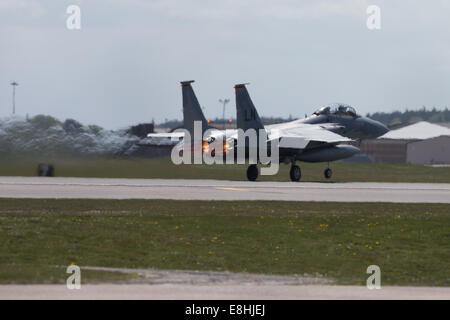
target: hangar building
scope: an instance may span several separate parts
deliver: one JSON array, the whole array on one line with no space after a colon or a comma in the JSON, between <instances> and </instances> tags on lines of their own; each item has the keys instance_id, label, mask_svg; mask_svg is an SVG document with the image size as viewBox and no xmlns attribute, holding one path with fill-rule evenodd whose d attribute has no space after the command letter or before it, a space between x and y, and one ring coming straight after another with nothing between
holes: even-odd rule
<instances>
[{"instance_id":1,"label":"hangar building","mask_svg":"<svg viewBox=\"0 0 450 320\"><path fill-rule=\"evenodd\" d=\"M377 139L362 141L360 146L361 152L367 155L377 162L408 163L415 164L450 164L450 128L423 121L402 128L390 131Z\"/></svg>"}]
</instances>

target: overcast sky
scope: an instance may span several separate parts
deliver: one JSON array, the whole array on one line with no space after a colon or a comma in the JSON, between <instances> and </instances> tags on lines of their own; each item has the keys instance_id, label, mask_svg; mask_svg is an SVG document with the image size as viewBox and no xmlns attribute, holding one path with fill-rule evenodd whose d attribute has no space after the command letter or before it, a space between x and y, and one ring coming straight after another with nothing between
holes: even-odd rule
<instances>
[{"instance_id":1,"label":"overcast sky","mask_svg":"<svg viewBox=\"0 0 450 320\"><path fill-rule=\"evenodd\" d=\"M49 114L61 119L74 118L86 124L94 123L112 129L142 122L182 119L180 81L195 79L194 89L208 119L222 116L218 98L231 98L227 109L227 117L235 116L234 83L250 82L249 91L261 116L302 117L313 112L318 106L332 102L343 102L353 105L359 113L419 108L423 105L442 108L450 105L450 0L423 1L301 0L104 0L69 1L60 0L0 0L0 117L11 114L11 79L20 82L17 92L17 113L23 115ZM81 7L81 30L68 30L66 26L67 8L71 3ZM366 25L368 5L378 5L381 10L381 30L369 30Z\"/></svg>"}]
</instances>

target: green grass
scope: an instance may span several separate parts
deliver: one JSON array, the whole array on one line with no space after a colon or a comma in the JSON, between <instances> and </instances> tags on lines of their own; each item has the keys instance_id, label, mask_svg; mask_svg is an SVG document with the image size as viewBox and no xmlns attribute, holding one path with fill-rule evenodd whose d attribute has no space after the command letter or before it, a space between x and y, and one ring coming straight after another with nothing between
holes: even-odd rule
<instances>
[{"instance_id":1,"label":"green grass","mask_svg":"<svg viewBox=\"0 0 450 320\"><path fill-rule=\"evenodd\" d=\"M67 266L58 266L40 265L37 267L33 264L14 264L16 263L6 264L2 263L0 267L0 284L43 284L66 283L67 278L72 274L66 273ZM107 271L89 270L82 270L82 282L94 284L97 283L123 283L140 277L135 273L128 273Z\"/></svg>"},{"instance_id":2,"label":"green grass","mask_svg":"<svg viewBox=\"0 0 450 320\"><path fill-rule=\"evenodd\" d=\"M177 201L155 200L84 200L0 199L0 283L63 283L67 277L64 268L54 268L75 263L80 266L205 270L279 274L317 275L336 280L340 284L364 284L367 278L366 269L371 264L379 265L382 273L382 285L417 285L450 286L450 205L439 204L335 203L256 201ZM82 282L123 280L124 275L89 271L86 278L82 270Z\"/></svg>"},{"instance_id":3,"label":"green grass","mask_svg":"<svg viewBox=\"0 0 450 320\"><path fill-rule=\"evenodd\" d=\"M139 158L132 159L128 158L75 158L71 159L63 158L31 158L7 159L0 160L0 176L36 176L38 162L52 163L55 167L55 176L86 177L134 178L195 179L213 179L246 180L246 165L174 165L168 157L151 159ZM331 164L333 171L333 176L331 180L326 180L323 175L326 164L299 163L302 169L302 181L324 181L347 182L353 181L414 182L431 182L450 183L450 167L441 167L437 168L421 165L395 164L376 164L336 162ZM279 174L271 176L260 176L258 180L275 181L289 181L289 173L290 165L281 164Z\"/></svg>"}]
</instances>

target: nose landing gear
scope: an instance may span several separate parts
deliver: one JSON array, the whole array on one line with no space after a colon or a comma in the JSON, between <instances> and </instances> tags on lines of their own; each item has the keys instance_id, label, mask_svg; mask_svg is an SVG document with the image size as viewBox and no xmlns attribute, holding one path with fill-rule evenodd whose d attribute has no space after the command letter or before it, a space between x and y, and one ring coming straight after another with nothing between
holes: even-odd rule
<instances>
[{"instance_id":1,"label":"nose landing gear","mask_svg":"<svg viewBox=\"0 0 450 320\"><path fill-rule=\"evenodd\" d=\"M300 167L296 165L292 165L290 171L290 177L291 181L296 182L300 181L301 177L301 171Z\"/></svg>"},{"instance_id":2,"label":"nose landing gear","mask_svg":"<svg viewBox=\"0 0 450 320\"><path fill-rule=\"evenodd\" d=\"M332 176L332 171L329 167L329 163L328 162L328 166L324 171L324 176L326 179L330 179Z\"/></svg>"}]
</instances>

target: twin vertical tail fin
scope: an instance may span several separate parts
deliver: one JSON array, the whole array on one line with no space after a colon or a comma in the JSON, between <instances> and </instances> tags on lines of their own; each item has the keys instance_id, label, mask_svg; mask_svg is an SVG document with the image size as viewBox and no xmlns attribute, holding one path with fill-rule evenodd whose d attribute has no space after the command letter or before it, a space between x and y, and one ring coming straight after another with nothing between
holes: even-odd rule
<instances>
[{"instance_id":1,"label":"twin vertical tail fin","mask_svg":"<svg viewBox=\"0 0 450 320\"><path fill-rule=\"evenodd\" d=\"M250 97L248 92L246 88L246 84L238 84L234 86L236 97L237 123L237 128L245 131L249 129L255 129L257 133L260 129L264 129L264 126Z\"/></svg>"},{"instance_id":2,"label":"twin vertical tail fin","mask_svg":"<svg viewBox=\"0 0 450 320\"><path fill-rule=\"evenodd\" d=\"M208 125L194 91L191 85L195 80L191 80L189 81L181 81L182 92L183 108L184 128L189 131L192 138L194 135L194 121L201 121L202 127L202 134L208 129Z\"/></svg>"},{"instance_id":3,"label":"twin vertical tail fin","mask_svg":"<svg viewBox=\"0 0 450 320\"><path fill-rule=\"evenodd\" d=\"M246 84L237 84L235 86L237 119L237 128L242 129L245 131L249 129L254 129L258 132L260 129L264 129L264 126L252 101L246 88ZM183 108L184 128L190 132L192 137L194 132L194 121L200 121L202 125L202 133L204 133L209 127L191 84L195 81L193 80L181 82L182 90Z\"/></svg>"}]
</instances>

